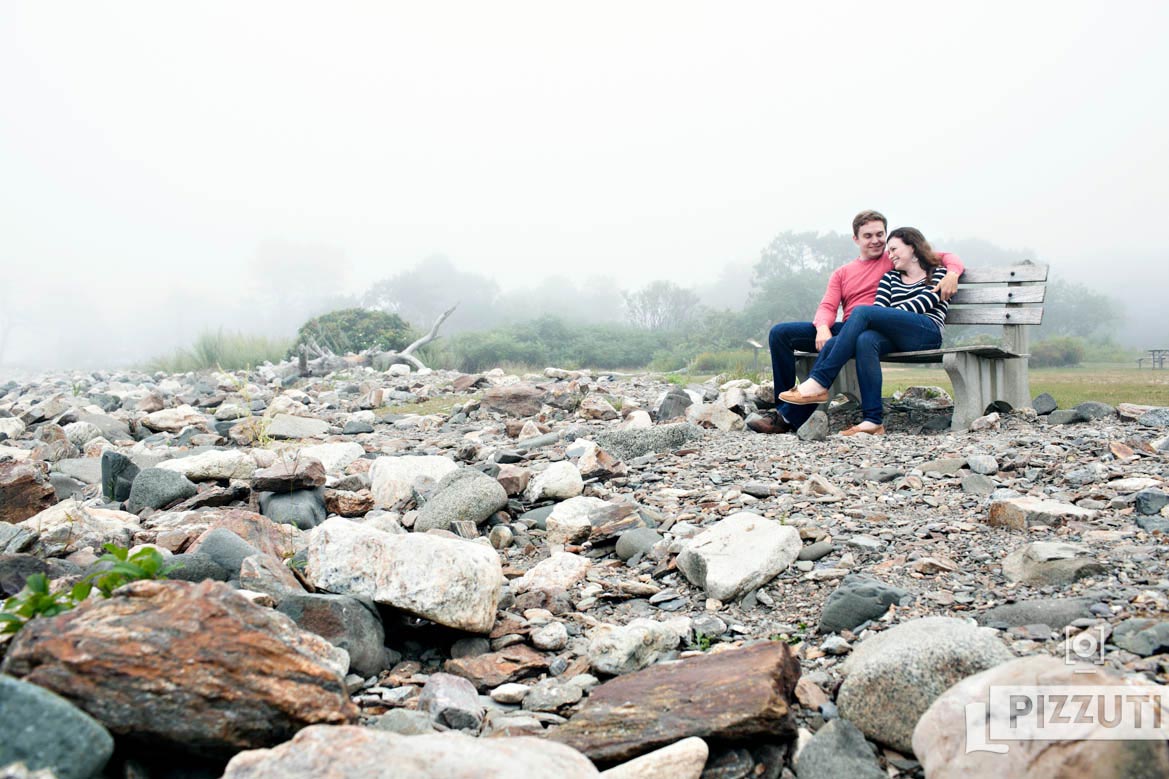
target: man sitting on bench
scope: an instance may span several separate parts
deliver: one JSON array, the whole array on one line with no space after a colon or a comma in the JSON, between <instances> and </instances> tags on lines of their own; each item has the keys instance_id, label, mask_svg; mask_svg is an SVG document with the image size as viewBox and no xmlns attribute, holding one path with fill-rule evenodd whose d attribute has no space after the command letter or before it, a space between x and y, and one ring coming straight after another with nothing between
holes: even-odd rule
<instances>
[{"instance_id":1,"label":"man sitting on bench","mask_svg":"<svg viewBox=\"0 0 1169 779\"><path fill-rule=\"evenodd\" d=\"M777 409L755 417L748 422L748 428L760 433L783 433L797 430L815 411L815 405L796 405L782 402L777 395L796 386L795 351L819 351L843 326L844 322L857 306L874 304L880 278L894 267L886 251L887 219L878 212L869 210L860 212L853 220L853 235L860 252L860 257L834 271L812 322L777 323L769 332L769 342ZM946 276L934 289L947 302L957 290L958 278L966 269L956 255L938 251L936 255L947 270ZM863 375L879 375L879 354L857 354L856 359L877 361L876 371L858 370L858 379ZM880 389L862 386L862 394L880 393ZM838 311L843 308L842 321L836 322Z\"/></svg>"}]
</instances>

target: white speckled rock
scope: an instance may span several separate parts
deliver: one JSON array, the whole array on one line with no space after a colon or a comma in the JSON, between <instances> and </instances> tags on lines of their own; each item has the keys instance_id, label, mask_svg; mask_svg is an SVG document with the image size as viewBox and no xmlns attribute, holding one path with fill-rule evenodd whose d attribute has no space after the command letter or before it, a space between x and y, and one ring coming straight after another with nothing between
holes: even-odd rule
<instances>
[{"instance_id":1,"label":"white speckled rock","mask_svg":"<svg viewBox=\"0 0 1169 779\"><path fill-rule=\"evenodd\" d=\"M545 499L564 500L578 496L583 492L583 480L577 467L571 462L563 461L553 463L546 469L532 478L525 493L525 499L530 503Z\"/></svg>"},{"instance_id":2,"label":"white speckled rock","mask_svg":"<svg viewBox=\"0 0 1169 779\"><path fill-rule=\"evenodd\" d=\"M324 420L281 413L273 415L266 430L267 434L273 439L297 439L318 437L327 434L330 425Z\"/></svg>"},{"instance_id":3,"label":"white speckled rock","mask_svg":"<svg viewBox=\"0 0 1169 779\"><path fill-rule=\"evenodd\" d=\"M340 472L350 464L364 455L365 451L361 445L353 442L343 442L339 443L328 443L302 447L298 451L301 457L306 457L319 460L329 473Z\"/></svg>"},{"instance_id":4,"label":"white speckled rock","mask_svg":"<svg viewBox=\"0 0 1169 779\"><path fill-rule=\"evenodd\" d=\"M1084 739L1063 741L1038 740L992 741L1007 747L1004 754L967 749L967 705L987 703L991 686L1108 686L1113 689L1131 687L1134 693L1156 693L1165 701L1166 687L1117 676L1108 669L1084 664L1067 665L1062 658L1040 655L1015 659L963 679L942 693L918 720L912 739L913 750L930 779L956 779L968 777L1027 777L1031 779L1051 779L1073 776L1079 779L1134 779L1141 777L1169 775L1169 754L1163 740L1110 740L1107 729L1093 722L1082 724ZM1079 704L1067 706L1067 713L1079 712ZM1125 712L1131 714L1133 704L1125 704Z\"/></svg>"},{"instance_id":5,"label":"white speckled rock","mask_svg":"<svg viewBox=\"0 0 1169 779\"><path fill-rule=\"evenodd\" d=\"M395 456L393 457L380 457L374 461L370 469L371 490L379 507L392 508L397 504L410 498L416 485L427 479L436 483L458 467L452 458L437 456Z\"/></svg>"},{"instance_id":6,"label":"white speckled rock","mask_svg":"<svg viewBox=\"0 0 1169 779\"><path fill-rule=\"evenodd\" d=\"M750 512L739 512L722 520L690 541L677 559L678 567L691 583L704 588L709 596L724 601L729 601L761 586L789 567L799 554L803 546L797 529Z\"/></svg>"},{"instance_id":7,"label":"white speckled rock","mask_svg":"<svg viewBox=\"0 0 1169 779\"><path fill-rule=\"evenodd\" d=\"M307 576L314 586L332 592L366 597L380 603L404 610L446 626L477 633L489 632L494 623L503 584L502 568L498 555L490 546L459 539L427 534L390 534L341 518L332 518L312 530L307 550Z\"/></svg>"},{"instance_id":8,"label":"white speckled rock","mask_svg":"<svg viewBox=\"0 0 1169 779\"><path fill-rule=\"evenodd\" d=\"M517 594L530 591L551 590L566 590L574 584L584 579L592 565L589 559L570 553L558 553L540 562L519 578L511 582L511 590Z\"/></svg>"},{"instance_id":9,"label":"white speckled rock","mask_svg":"<svg viewBox=\"0 0 1169 779\"><path fill-rule=\"evenodd\" d=\"M207 417L188 405L182 405L176 408L160 410L149 414L142 420L142 424L149 429L156 432L166 432L179 433L183 428L191 426L207 429L208 423Z\"/></svg>"},{"instance_id":10,"label":"white speckled rock","mask_svg":"<svg viewBox=\"0 0 1169 779\"><path fill-rule=\"evenodd\" d=\"M592 529L590 514L609 504L597 497L576 496L568 499L556 505L546 519L547 541L550 544L578 543L587 539Z\"/></svg>"},{"instance_id":11,"label":"white speckled rock","mask_svg":"<svg viewBox=\"0 0 1169 779\"><path fill-rule=\"evenodd\" d=\"M239 449L207 451L187 457L178 458L160 463L157 467L161 469L180 473L192 481L205 481L225 479L249 479L256 469L256 463L246 450Z\"/></svg>"},{"instance_id":12,"label":"white speckled rock","mask_svg":"<svg viewBox=\"0 0 1169 779\"><path fill-rule=\"evenodd\" d=\"M60 556L87 547L100 549L106 542L129 548L133 534L140 528L139 518L133 514L116 510L87 507L77 500L70 499L57 504L15 525L34 532L38 537L32 549L33 553L46 557Z\"/></svg>"},{"instance_id":13,"label":"white speckled rock","mask_svg":"<svg viewBox=\"0 0 1169 779\"><path fill-rule=\"evenodd\" d=\"M290 741L273 748L239 753L228 764L224 779L324 779L328 777L346 777L350 779L549 779L590 779L599 775L592 763L575 749L541 738L525 737L480 739L455 732L408 736L355 726L311 726L302 730Z\"/></svg>"},{"instance_id":14,"label":"white speckled rock","mask_svg":"<svg viewBox=\"0 0 1169 779\"><path fill-rule=\"evenodd\" d=\"M702 738L689 737L609 769L601 773L602 779L699 779L702 773L709 755L708 746Z\"/></svg>"},{"instance_id":15,"label":"white speckled rock","mask_svg":"<svg viewBox=\"0 0 1169 779\"><path fill-rule=\"evenodd\" d=\"M599 672L616 675L631 673L653 664L664 654L678 647L681 638L673 627L650 619L638 618L624 626L603 625L595 630L588 646L588 658L592 667Z\"/></svg>"}]
</instances>

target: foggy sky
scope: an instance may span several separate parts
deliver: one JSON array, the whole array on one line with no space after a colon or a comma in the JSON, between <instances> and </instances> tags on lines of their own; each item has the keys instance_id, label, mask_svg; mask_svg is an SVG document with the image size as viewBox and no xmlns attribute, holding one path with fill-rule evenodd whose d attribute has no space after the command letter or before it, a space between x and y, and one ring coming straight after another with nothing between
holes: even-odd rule
<instances>
[{"instance_id":1,"label":"foggy sky","mask_svg":"<svg viewBox=\"0 0 1169 779\"><path fill-rule=\"evenodd\" d=\"M50 352L90 354L104 346L123 357L185 342L207 323L206 312L278 297L304 274L263 247L319 247L322 261L307 283L324 293L357 292L437 252L508 287L534 286L547 275L607 276L626 289L663 277L687 285L713 281L726 264L752 262L769 240L784 229L847 231L854 212L873 207L935 239L979 237L1008 248L1029 247L1060 276L1151 299L1169 278L1169 251L1159 240L1169 193L1169 54L1161 43L1169 21L1166 3L1047 2L953 6L933 2L816 4L647 2L331 3L12 2L0 6L0 307L35 325L16 332L11 356ZM1169 325L1143 337L1169 342Z\"/></svg>"}]
</instances>

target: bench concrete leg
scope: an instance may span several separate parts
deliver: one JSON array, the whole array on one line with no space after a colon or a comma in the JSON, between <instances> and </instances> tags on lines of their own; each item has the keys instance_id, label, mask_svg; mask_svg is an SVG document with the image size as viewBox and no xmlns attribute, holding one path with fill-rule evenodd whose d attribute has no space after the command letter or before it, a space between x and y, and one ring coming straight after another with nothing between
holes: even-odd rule
<instances>
[{"instance_id":1,"label":"bench concrete leg","mask_svg":"<svg viewBox=\"0 0 1169 779\"><path fill-rule=\"evenodd\" d=\"M1029 385L1029 357L1004 360L1003 373L1003 382L999 399L1006 401L1015 409L1029 408L1033 405ZM1008 325L1003 328L1003 347L1018 354L1029 354L1029 326Z\"/></svg>"},{"instance_id":2,"label":"bench concrete leg","mask_svg":"<svg viewBox=\"0 0 1169 779\"><path fill-rule=\"evenodd\" d=\"M950 429L955 432L968 430L971 423L983 414L987 406L995 400L1004 398L1001 390L1005 389L1004 360L981 357L967 353L950 353L943 356L943 365L953 385L955 406Z\"/></svg>"}]
</instances>

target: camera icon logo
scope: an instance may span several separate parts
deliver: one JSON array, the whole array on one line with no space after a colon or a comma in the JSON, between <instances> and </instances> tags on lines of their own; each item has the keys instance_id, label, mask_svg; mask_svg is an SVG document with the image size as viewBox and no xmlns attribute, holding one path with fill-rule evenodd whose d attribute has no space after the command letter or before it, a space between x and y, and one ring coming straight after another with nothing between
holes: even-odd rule
<instances>
[{"instance_id":1,"label":"camera icon logo","mask_svg":"<svg viewBox=\"0 0 1169 779\"><path fill-rule=\"evenodd\" d=\"M1080 663L1103 664L1104 658L1105 631L1103 626L1093 627L1077 632L1075 628L1069 626L1064 628L1064 663L1071 665Z\"/></svg>"}]
</instances>

